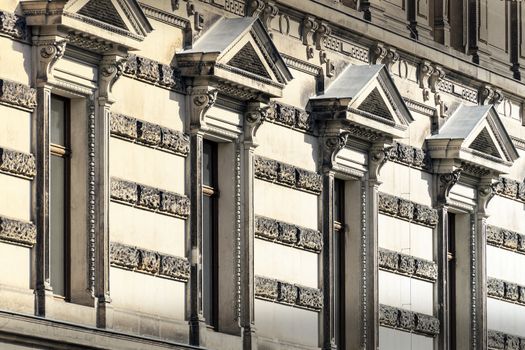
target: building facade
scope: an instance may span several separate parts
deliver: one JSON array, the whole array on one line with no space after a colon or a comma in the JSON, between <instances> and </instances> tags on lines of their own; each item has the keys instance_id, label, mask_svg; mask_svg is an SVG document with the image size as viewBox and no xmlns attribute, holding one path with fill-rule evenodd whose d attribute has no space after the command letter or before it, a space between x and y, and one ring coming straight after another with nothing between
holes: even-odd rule
<instances>
[{"instance_id":1,"label":"building facade","mask_svg":"<svg viewBox=\"0 0 525 350\"><path fill-rule=\"evenodd\" d=\"M525 90L524 4L511 0L29 0L0 0L0 349L419 349L525 349Z\"/></svg>"}]
</instances>

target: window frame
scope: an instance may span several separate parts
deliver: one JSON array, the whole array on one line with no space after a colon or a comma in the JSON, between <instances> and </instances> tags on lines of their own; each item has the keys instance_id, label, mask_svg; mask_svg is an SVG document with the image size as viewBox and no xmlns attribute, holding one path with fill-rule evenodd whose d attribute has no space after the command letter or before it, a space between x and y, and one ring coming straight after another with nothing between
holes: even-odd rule
<instances>
[{"instance_id":1,"label":"window frame","mask_svg":"<svg viewBox=\"0 0 525 350\"><path fill-rule=\"evenodd\" d=\"M336 240L334 237L333 257L334 275L334 310L338 309L337 318L334 313L334 329L335 341L339 349L344 349L346 345L345 330L345 254L345 233L346 229L345 220L345 181L340 179L334 178L333 191L333 211L334 209L333 218L333 234L338 236ZM337 288L338 299L335 294ZM334 244L337 240L338 244Z\"/></svg>"}]
</instances>

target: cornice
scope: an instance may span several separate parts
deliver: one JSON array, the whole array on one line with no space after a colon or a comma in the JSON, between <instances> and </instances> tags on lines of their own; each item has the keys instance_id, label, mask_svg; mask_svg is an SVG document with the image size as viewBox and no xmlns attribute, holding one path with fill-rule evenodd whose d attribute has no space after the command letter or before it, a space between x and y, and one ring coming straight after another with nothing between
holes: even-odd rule
<instances>
[{"instance_id":1,"label":"cornice","mask_svg":"<svg viewBox=\"0 0 525 350\"><path fill-rule=\"evenodd\" d=\"M380 304L379 309L379 322L381 326L397 329L412 333L435 337L440 333L440 322L438 318L432 316L414 312L399 308L386 305Z\"/></svg>"},{"instance_id":2,"label":"cornice","mask_svg":"<svg viewBox=\"0 0 525 350\"><path fill-rule=\"evenodd\" d=\"M178 28L183 29L187 28L191 22L187 19L159 9L149 5L142 2L139 2L141 8L146 16L154 19L164 23Z\"/></svg>"},{"instance_id":3,"label":"cornice","mask_svg":"<svg viewBox=\"0 0 525 350\"><path fill-rule=\"evenodd\" d=\"M315 288L307 287L261 276L255 276L254 281L255 296L256 298L279 303L290 306L297 307L319 312L323 306L323 295L321 290Z\"/></svg>"}]
</instances>

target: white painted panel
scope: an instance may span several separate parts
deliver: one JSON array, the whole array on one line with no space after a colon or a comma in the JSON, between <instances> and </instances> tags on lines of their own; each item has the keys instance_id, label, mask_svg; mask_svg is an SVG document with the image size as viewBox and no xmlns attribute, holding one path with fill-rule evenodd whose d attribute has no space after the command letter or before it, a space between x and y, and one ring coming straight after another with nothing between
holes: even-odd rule
<instances>
[{"instance_id":1,"label":"white painted panel","mask_svg":"<svg viewBox=\"0 0 525 350\"><path fill-rule=\"evenodd\" d=\"M0 77L3 79L7 79L25 84L26 85L30 85L31 60L31 46L29 45L18 42L5 37L0 37L0 52L2 53L0 56ZM3 7L5 0L2 0L0 6Z\"/></svg>"},{"instance_id":2,"label":"white painted panel","mask_svg":"<svg viewBox=\"0 0 525 350\"><path fill-rule=\"evenodd\" d=\"M429 282L407 277L384 271L379 271L379 303L429 315L433 315L433 284Z\"/></svg>"},{"instance_id":3,"label":"white painted panel","mask_svg":"<svg viewBox=\"0 0 525 350\"><path fill-rule=\"evenodd\" d=\"M313 311L306 310L257 299L255 301L255 323L258 334L280 340L317 347L318 345L318 313Z\"/></svg>"},{"instance_id":4,"label":"white painted panel","mask_svg":"<svg viewBox=\"0 0 525 350\"><path fill-rule=\"evenodd\" d=\"M521 305L518 305L499 300L488 298L487 301L487 323L488 329L495 330L510 334L516 335L521 337L525 337L525 307Z\"/></svg>"},{"instance_id":5,"label":"white painted panel","mask_svg":"<svg viewBox=\"0 0 525 350\"><path fill-rule=\"evenodd\" d=\"M379 247L411 255L428 260L433 260L433 231L431 228L422 226L382 214L378 214L378 231Z\"/></svg>"},{"instance_id":6,"label":"white painted panel","mask_svg":"<svg viewBox=\"0 0 525 350\"><path fill-rule=\"evenodd\" d=\"M318 255L314 253L304 251L294 248L266 241L259 239L255 239L254 268L255 275L264 276L274 278L288 282L316 288L318 287Z\"/></svg>"},{"instance_id":7,"label":"white painted panel","mask_svg":"<svg viewBox=\"0 0 525 350\"><path fill-rule=\"evenodd\" d=\"M500 196L496 196L489 202L488 209L489 218L487 219L487 223L525 234L525 204L506 198Z\"/></svg>"},{"instance_id":8,"label":"white painted panel","mask_svg":"<svg viewBox=\"0 0 525 350\"><path fill-rule=\"evenodd\" d=\"M318 157L318 150L317 141L315 137L297 131L293 131L288 128L268 122L264 122L259 128L257 134L257 140L259 144L255 152L256 154L283 162L312 171L316 171L316 164Z\"/></svg>"},{"instance_id":9,"label":"white painted panel","mask_svg":"<svg viewBox=\"0 0 525 350\"><path fill-rule=\"evenodd\" d=\"M476 193L476 189L472 187L461 184L457 184L452 187L450 194L450 199L471 205L476 205L477 194Z\"/></svg>"},{"instance_id":10,"label":"white painted panel","mask_svg":"<svg viewBox=\"0 0 525 350\"><path fill-rule=\"evenodd\" d=\"M185 220L155 213L117 203L110 202L110 240L137 246L143 248L183 257L185 256Z\"/></svg>"},{"instance_id":11,"label":"white painted panel","mask_svg":"<svg viewBox=\"0 0 525 350\"><path fill-rule=\"evenodd\" d=\"M126 308L145 313L179 319L184 319L184 310L185 285L184 283L135 272L128 271L112 267L110 270L110 279L112 304L119 308Z\"/></svg>"},{"instance_id":12,"label":"white painted panel","mask_svg":"<svg viewBox=\"0 0 525 350\"><path fill-rule=\"evenodd\" d=\"M31 147L31 114L28 112L16 109L8 106L0 105L0 147L4 147L28 153L30 153Z\"/></svg>"},{"instance_id":13,"label":"white painted panel","mask_svg":"<svg viewBox=\"0 0 525 350\"><path fill-rule=\"evenodd\" d=\"M54 73L55 77L82 85L93 87L96 87L96 82L98 78L98 70L96 66L88 65L76 60L69 57L65 57L59 60L58 60L54 68Z\"/></svg>"},{"instance_id":14,"label":"white painted panel","mask_svg":"<svg viewBox=\"0 0 525 350\"><path fill-rule=\"evenodd\" d=\"M24 288L29 288L30 280L30 249L25 247L17 246L8 243L0 242L0 284ZM16 267L16 272L13 271L13 267Z\"/></svg>"},{"instance_id":15,"label":"white painted panel","mask_svg":"<svg viewBox=\"0 0 525 350\"><path fill-rule=\"evenodd\" d=\"M511 282L517 283L521 285L525 285L525 274L522 269L525 265L525 255L488 245L487 248L487 275L490 277L501 279Z\"/></svg>"},{"instance_id":16,"label":"white painted panel","mask_svg":"<svg viewBox=\"0 0 525 350\"><path fill-rule=\"evenodd\" d=\"M254 206L255 214L270 217L282 221L313 229L318 229L317 220L317 206L318 196L312 194L256 179L254 185Z\"/></svg>"},{"instance_id":17,"label":"white painted panel","mask_svg":"<svg viewBox=\"0 0 525 350\"><path fill-rule=\"evenodd\" d=\"M155 187L165 190L173 191L180 194L185 194L185 181L184 177L185 161L184 157L143 146L115 138L110 138L110 176L117 177Z\"/></svg>"},{"instance_id":18,"label":"white painted panel","mask_svg":"<svg viewBox=\"0 0 525 350\"><path fill-rule=\"evenodd\" d=\"M429 350L433 349L433 344L434 338L409 333L384 327L379 327L379 350Z\"/></svg>"},{"instance_id":19,"label":"white painted panel","mask_svg":"<svg viewBox=\"0 0 525 350\"><path fill-rule=\"evenodd\" d=\"M31 182L25 179L20 178L0 173L0 216L5 216L17 219L28 221L30 220Z\"/></svg>"},{"instance_id":20,"label":"white painted panel","mask_svg":"<svg viewBox=\"0 0 525 350\"><path fill-rule=\"evenodd\" d=\"M368 171L366 166L368 162L367 155L366 153L355 150L354 149L344 148L337 155L336 160L337 164L348 167L358 169L364 171Z\"/></svg>"},{"instance_id":21,"label":"white painted panel","mask_svg":"<svg viewBox=\"0 0 525 350\"><path fill-rule=\"evenodd\" d=\"M289 104L303 108L305 107L310 97L315 96L315 86L316 82L315 77L309 74L296 70L292 68L289 68L291 73L292 73L293 79L287 83L283 91L283 97L281 100ZM283 41L278 47L283 47L280 45L287 45L291 44L287 41ZM290 20L291 24L296 21ZM276 37L281 39L282 37Z\"/></svg>"},{"instance_id":22,"label":"white painted panel","mask_svg":"<svg viewBox=\"0 0 525 350\"><path fill-rule=\"evenodd\" d=\"M238 113L219 107L213 106L207 113L206 117L223 122L224 124L229 125L232 130L236 130L237 128L241 126L242 120L242 115Z\"/></svg>"},{"instance_id":23,"label":"white painted panel","mask_svg":"<svg viewBox=\"0 0 525 350\"><path fill-rule=\"evenodd\" d=\"M384 192L422 204L430 206L432 205L431 194L432 175L425 172L392 162L386 162L384 166L382 167L380 175L383 182L379 188L380 191Z\"/></svg>"},{"instance_id":24,"label":"white painted panel","mask_svg":"<svg viewBox=\"0 0 525 350\"><path fill-rule=\"evenodd\" d=\"M183 119L186 114L185 110L184 95L165 89L154 86L126 77L121 77L117 82L113 88L113 95L116 101L112 107L112 111L128 115L173 129L183 131Z\"/></svg>"}]
</instances>

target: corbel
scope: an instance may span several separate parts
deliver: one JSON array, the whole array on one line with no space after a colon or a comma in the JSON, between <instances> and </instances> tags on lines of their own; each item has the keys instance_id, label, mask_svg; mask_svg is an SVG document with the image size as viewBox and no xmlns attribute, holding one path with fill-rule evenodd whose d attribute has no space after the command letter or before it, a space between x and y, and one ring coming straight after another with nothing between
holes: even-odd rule
<instances>
[{"instance_id":1,"label":"corbel","mask_svg":"<svg viewBox=\"0 0 525 350\"><path fill-rule=\"evenodd\" d=\"M171 0L171 5L172 11L175 11L179 9L179 0Z\"/></svg>"},{"instance_id":2,"label":"corbel","mask_svg":"<svg viewBox=\"0 0 525 350\"><path fill-rule=\"evenodd\" d=\"M256 134L258 129L262 124L264 120L269 119L274 119L276 111L275 103L266 104L259 102L248 102L247 109L244 115L244 138L245 142L249 143L255 147L258 145L256 138Z\"/></svg>"},{"instance_id":3,"label":"corbel","mask_svg":"<svg viewBox=\"0 0 525 350\"><path fill-rule=\"evenodd\" d=\"M323 165L323 170L328 170L332 169L335 163L336 157L339 152L346 146L349 136L349 132L343 132L333 135L327 135L323 137L322 145Z\"/></svg>"},{"instance_id":4,"label":"corbel","mask_svg":"<svg viewBox=\"0 0 525 350\"><path fill-rule=\"evenodd\" d=\"M265 5L264 9L262 12L260 17L262 22L266 29L269 35L272 36L271 23L272 19L276 17L279 12L279 10L275 2L273 1L268 1Z\"/></svg>"},{"instance_id":5,"label":"corbel","mask_svg":"<svg viewBox=\"0 0 525 350\"><path fill-rule=\"evenodd\" d=\"M318 29L319 23L317 22L315 17L311 16L306 16L303 20L301 29L301 33L303 44L306 46L307 58L310 59L314 57L314 35Z\"/></svg>"},{"instance_id":6,"label":"corbel","mask_svg":"<svg viewBox=\"0 0 525 350\"><path fill-rule=\"evenodd\" d=\"M62 58L65 52L67 40L59 37L55 37L51 39L36 40L34 48L35 47L37 59L37 72L36 76L37 85L53 80L53 70L54 66L59 59Z\"/></svg>"},{"instance_id":7,"label":"corbel","mask_svg":"<svg viewBox=\"0 0 525 350\"><path fill-rule=\"evenodd\" d=\"M327 77L333 77L335 73L335 66L327 56L328 56L326 51L324 49L322 52L321 50L319 54L320 56L320 63L326 65L325 69L325 73Z\"/></svg>"},{"instance_id":8,"label":"corbel","mask_svg":"<svg viewBox=\"0 0 525 350\"><path fill-rule=\"evenodd\" d=\"M436 93L438 92L439 85L443 80L445 76L445 72L443 68L441 66L437 65L433 65L433 70L431 73L431 75L428 80L429 87L431 91L431 92Z\"/></svg>"},{"instance_id":9,"label":"corbel","mask_svg":"<svg viewBox=\"0 0 525 350\"><path fill-rule=\"evenodd\" d=\"M439 175L439 178L437 198L439 203L447 203L450 192L453 186L459 181L461 174L463 170L461 168L457 168L451 172L442 174Z\"/></svg>"},{"instance_id":10,"label":"corbel","mask_svg":"<svg viewBox=\"0 0 525 350\"><path fill-rule=\"evenodd\" d=\"M112 88L115 83L120 77L123 74L127 60L118 56L114 55L104 55L100 63L100 75L99 92L99 96L105 98L106 100L110 100L110 95L112 91Z\"/></svg>"},{"instance_id":11,"label":"corbel","mask_svg":"<svg viewBox=\"0 0 525 350\"><path fill-rule=\"evenodd\" d=\"M419 85L423 92L423 100L425 101L429 100L431 88L430 87L430 79L434 72L434 66L428 60L423 60L419 66Z\"/></svg>"},{"instance_id":12,"label":"corbel","mask_svg":"<svg viewBox=\"0 0 525 350\"><path fill-rule=\"evenodd\" d=\"M490 201L497 193L496 188L499 184L499 181L494 182L493 178L489 176L488 177L484 177L480 179L478 189L478 213L483 216L487 216L487 208Z\"/></svg>"},{"instance_id":13,"label":"corbel","mask_svg":"<svg viewBox=\"0 0 525 350\"><path fill-rule=\"evenodd\" d=\"M249 2L248 9L248 15L252 17L258 17L265 9L265 4L264 0L253 0Z\"/></svg>"},{"instance_id":14,"label":"corbel","mask_svg":"<svg viewBox=\"0 0 525 350\"><path fill-rule=\"evenodd\" d=\"M392 65L399 60L399 55L397 51L394 47L386 46L381 43L377 43L370 49L370 58L371 64L383 64L386 66L389 73L391 72Z\"/></svg>"},{"instance_id":15,"label":"corbel","mask_svg":"<svg viewBox=\"0 0 525 350\"><path fill-rule=\"evenodd\" d=\"M385 149L385 144L381 142L382 143L376 143L371 146L369 153L369 176L370 180L380 184L381 182L379 179L381 169L387 160Z\"/></svg>"},{"instance_id":16,"label":"corbel","mask_svg":"<svg viewBox=\"0 0 525 350\"><path fill-rule=\"evenodd\" d=\"M195 5L193 1L194 0L186 0L187 1L186 8L188 17L189 16L193 16L196 12Z\"/></svg>"},{"instance_id":17,"label":"corbel","mask_svg":"<svg viewBox=\"0 0 525 350\"><path fill-rule=\"evenodd\" d=\"M193 132L206 129L206 123L204 119L207 112L214 104L216 102L218 90L215 88L208 86L194 86L192 87L188 87L188 97L190 101L188 103L190 122L190 132Z\"/></svg>"},{"instance_id":18,"label":"corbel","mask_svg":"<svg viewBox=\"0 0 525 350\"><path fill-rule=\"evenodd\" d=\"M492 104L496 107L504 100L504 96L501 90L493 88L490 84L485 84L480 87L478 93L478 97L479 101L478 101L480 105L485 105Z\"/></svg>"}]
</instances>

